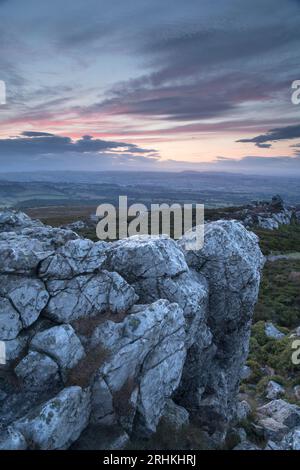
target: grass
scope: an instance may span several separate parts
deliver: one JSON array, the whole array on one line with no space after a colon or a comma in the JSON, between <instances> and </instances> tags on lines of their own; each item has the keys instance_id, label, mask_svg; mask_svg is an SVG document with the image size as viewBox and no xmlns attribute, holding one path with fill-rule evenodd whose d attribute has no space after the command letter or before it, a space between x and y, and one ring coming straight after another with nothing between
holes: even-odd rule
<instances>
[{"instance_id":1,"label":"grass","mask_svg":"<svg viewBox=\"0 0 300 470\"><path fill-rule=\"evenodd\" d=\"M262 252L266 255L273 253L289 253L300 252L300 224L293 223L289 225L283 225L277 230L269 230L263 229L256 227L252 230L260 237L260 245Z\"/></svg>"},{"instance_id":2,"label":"grass","mask_svg":"<svg viewBox=\"0 0 300 470\"><path fill-rule=\"evenodd\" d=\"M113 313L108 311L93 317L81 318L73 321L71 324L75 331L81 335L88 337L91 337L96 328L103 323L108 320L118 323L123 321L127 314L126 312L117 313Z\"/></svg>"},{"instance_id":3,"label":"grass","mask_svg":"<svg viewBox=\"0 0 300 470\"><path fill-rule=\"evenodd\" d=\"M109 357L109 353L101 346L97 346L91 349L87 352L86 356L81 359L75 367L71 369L68 375L66 386L78 385L83 388L85 388L89 386L95 374L101 366Z\"/></svg>"},{"instance_id":4,"label":"grass","mask_svg":"<svg viewBox=\"0 0 300 470\"><path fill-rule=\"evenodd\" d=\"M282 398L292 403L300 404L297 400L292 388L300 382L300 368L292 363L292 344L295 338L289 337L293 330L300 325L300 258L291 256L287 259L282 259L274 261L267 261L264 267L258 302L255 309L250 344L250 350L247 363L251 369L252 373L249 379L245 380L240 387L240 391L253 399L256 404L260 405L267 401L265 394L267 385L270 380L274 380L284 387L285 393ZM300 252L300 225L281 226L279 230L272 231L259 229L254 229L260 238L260 245L264 254L276 253L291 253ZM271 321L277 328L287 335L280 340L270 339L265 334L264 329L266 321Z\"/></svg>"},{"instance_id":5,"label":"grass","mask_svg":"<svg viewBox=\"0 0 300 470\"><path fill-rule=\"evenodd\" d=\"M283 327L293 328L300 325L300 260L280 260L273 262L267 262L264 268L263 276L261 284L258 303L255 310L254 321L272 321Z\"/></svg>"}]
</instances>

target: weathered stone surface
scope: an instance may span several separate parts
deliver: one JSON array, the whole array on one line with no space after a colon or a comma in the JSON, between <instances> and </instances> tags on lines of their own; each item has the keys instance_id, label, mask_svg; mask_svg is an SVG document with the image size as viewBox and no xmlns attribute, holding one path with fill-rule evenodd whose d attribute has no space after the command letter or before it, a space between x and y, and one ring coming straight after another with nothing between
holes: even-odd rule
<instances>
[{"instance_id":1,"label":"weathered stone surface","mask_svg":"<svg viewBox=\"0 0 300 470\"><path fill-rule=\"evenodd\" d=\"M102 271L97 274L84 275L76 277L70 280L53 280L47 282L47 288L50 295L50 300L46 308L46 313L49 318L58 322L64 323L73 321L79 318L92 316L109 311L115 313L126 312L138 299L133 288L117 273L105 271Z\"/></svg>"},{"instance_id":2,"label":"weathered stone surface","mask_svg":"<svg viewBox=\"0 0 300 470\"><path fill-rule=\"evenodd\" d=\"M0 232L0 273L6 274L13 273L25 273L30 274L35 273L40 262L52 254L57 249L66 243L67 241L75 239L79 237L72 231L42 226L33 226L35 227L24 228L19 232Z\"/></svg>"},{"instance_id":3,"label":"weathered stone surface","mask_svg":"<svg viewBox=\"0 0 300 470\"><path fill-rule=\"evenodd\" d=\"M2 432L0 438L0 451L3 450L8 450L12 451L21 450L25 450L27 449L27 445L26 441L24 437L20 432L16 430L11 427L8 427L6 431Z\"/></svg>"},{"instance_id":4,"label":"weathered stone surface","mask_svg":"<svg viewBox=\"0 0 300 470\"><path fill-rule=\"evenodd\" d=\"M8 298L15 309L19 314L23 328L27 328L36 321L44 307L45 307L49 299L49 295L45 288L44 283L37 279L23 277L12 275L8 276L4 275L0 277L0 295Z\"/></svg>"},{"instance_id":5,"label":"weathered stone surface","mask_svg":"<svg viewBox=\"0 0 300 470\"><path fill-rule=\"evenodd\" d=\"M6 210L0 212L0 232L17 232L27 227L41 227L44 225L38 220L33 220L28 216L24 213L20 211L11 210Z\"/></svg>"},{"instance_id":6,"label":"weathered stone surface","mask_svg":"<svg viewBox=\"0 0 300 470\"><path fill-rule=\"evenodd\" d=\"M176 302L182 308L186 320L187 348L191 346L197 340L199 343L199 334L201 327L205 322L207 314L208 296L208 286L205 278L195 271L191 269L189 272L180 274L175 277L169 277L165 276L160 278L145 279L141 279L133 284L135 290L139 296L141 302L146 303L152 302L160 298L169 300L171 302Z\"/></svg>"},{"instance_id":7,"label":"weathered stone surface","mask_svg":"<svg viewBox=\"0 0 300 470\"><path fill-rule=\"evenodd\" d=\"M297 427L297 428L293 430L285 436L282 442L282 445L284 449L291 450L300 450L300 427Z\"/></svg>"},{"instance_id":8,"label":"weathered stone surface","mask_svg":"<svg viewBox=\"0 0 300 470\"><path fill-rule=\"evenodd\" d=\"M61 381L58 373L59 369L57 363L48 356L31 350L28 355L23 358L16 367L15 370L16 375L20 378L27 389L37 391L54 387Z\"/></svg>"},{"instance_id":9,"label":"weathered stone surface","mask_svg":"<svg viewBox=\"0 0 300 470\"><path fill-rule=\"evenodd\" d=\"M60 325L38 333L33 337L30 343L30 348L39 352L44 353L51 357L55 361L57 362L61 369L71 369L84 357L85 353L82 345L73 328L69 325Z\"/></svg>"},{"instance_id":10,"label":"weathered stone surface","mask_svg":"<svg viewBox=\"0 0 300 470\"><path fill-rule=\"evenodd\" d=\"M76 441L88 424L90 411L90 394L89 390L83 390L79 387L75 386L64 389L56 396L44 404L38 407L26 416L13 424L13 428L17 430L23 434L27 442L30 449L39 449L43 450L60 449L66 448Z\"/></svg>"},{"instance_id":11,"label":"weathered stone surface","mask_svg":"<svg viewBox=\"0 0 300 470\"><path fill-rule=\"evenodd\" d=\"M273 339L282 339L285 335L275 327L272 323L269 322L265 324L265 333L268 338Z\"/></svg>"},{"instance_id":12,"label":"weathered stone surface","mask_svg":"<svg viewBox=\"0 0 300 470\"><path fill-rule=\"evenodd\" d=\"M35 272L40 261L49 256L52 252L49 247L47 247L40 241L21 234L11 233L2 233L0 236L0 273L6 274L13 273L30 274Z\"/></svg>"},{"instance_id":13,"label":"weathered stone surface","mask_svg":"<svg viewBox=\"0 0 300 470\"><path fill-rule=\"evenodd\" d=\"M44 226L40 228L26 228L22 230L21 235L30 239L32 239L36 242L37 241L42 242L44 248L51 252L51 251L56 250L60 247L64 245L70 240L75 240L79 238L77 234L71 230L67 230L59 228L55 228L48 226Z\"/></svg>"},{"instance_id":14,"label":"weathered stone surface","mask_svg":"<svg viewBox=\"0 0 300 470\"><path fill-rule=\"evenodd\" d=\"M285 390L281 385L276 382L271 380L268 384L266 390L266 397L269 399L275 399L285 394Z\"/></svg>"},{"instance_id":15,"label":"weathered stone surface","mask_svg":"<svg viewBox=\"0 0 300 470\"><path fill-rule=\"evenodd\" d=\"M69 241L55 252L57 253L50 256L41 263L39 270L39 275L44 279L70 279L77 275L92 273L96 270L101 268L106 258L105 253L106 242L100 242L94 243L89 240L78 239Z\"/></svg>"},{"instance_id":16,"label":"weathered stone surface","mask_svg":"<svg viewBox=\"0 0 300 470\"><path fill-rule=\"evenodd\" d=\"M254 451L261 450L258 446L254 444L247 440L245 440L236 446L233 450L238 451Z\"/></svg>"},{"instance_id":17,"label":"weathered stone surface","mask_svg":"<svg viewBox=\"0 0 300 470\"><path fill-rule=\"evenodd\" d=\"M180 406L175 404L173 400L169 399L167 401L164 409L162 418L170 427L172 429L176 431L180 430L184 426L189 425L189 415L188 411L184 408Z\"/></svg>"},{"instance_id":18,"label":"weathered stone surface","mask_svg":"<svg viewBox=\"0 0 300 470\"><path fill-rule=\"evenodd\" d=\"M188 269L183 253L177 245L175 241L165 236L152 236L143 235L139 236L135 236L112 243L107 251L107 270L116 271L124 277L128 282L132 283L138 280L143 279L159 278L165 276L171 277L187 271Z\"/></svg>"},{"instance_id":19,"label":"weathered stone surface","mask_svg":"<svg viewBox=\"0 0 300 470\"><path fill-rule=\"evenodd\" d=\"M100 374L95 380L92 389L92 409L90 422L93 424L110 425L114 424L116 421L116 415L114 410L113 401L113 395L105 381Z\"/></svg>"},{"instance_id":20,"label":"weathered stone surface","mask_svg":"<svg viewBox=\"0 0 300 470\"><path fill-rule=\"evenodd\" d=\"M236 412L237 419L238 421L242 421L246 419L248 419L247 418L251 412L251 407L247 401L246 400L242 400L244 401L239 402L237 406L237 414Z\"/></svg>"},{"instance_id":21,"label":"weathered stone surface","mask_svg":"<svg viewBox=\"0 0 300 470\"><path fill-rule=\"evenodd\" d=\"M207 352L208 357L205 366L207 376L206 383L200 382L198 389L194 390L192 401L190 394L191 406L195 408L195 403L203 421L211 430L222 429L235 413L237 391L243 368L248 352L251 319L258 294L260 279L260 275L264 260L258 244L258 239L256 235L246 230L243 225L235 221L217 221L205 225L205 241L203 249L186 251L185 255L189 266L196 270L206 277L209 287L208 323L213 337L212 340L215 350L211 347ZM184 236L180 243L184 250L186 240ZM199 357L201 351L195 351L194 357ZM186 391L185 396L189 394L189 387L185 386ZM184 407L188 397L184 396Z\"/></svg>"},{"instance_id":22,"label":"weathered stone surface","mask_svg":"<svg viewBox=\"0 0 300 470\"><path fill-rule=\"evenodd\" d=\"M214 444L224 440L231 419L236 416L237 390L247 352L253 308L257 297L260 272L263 261L256 237L237 222L221 221L206 225L205 246L200 250L184 251L184 245L164 237L137 237L106 244L82 240L72 231L52 228L30 222L21 216L10 232L0 232L0 298L3 303L0 313L0 325L5 325L0 331L5 337L9 368L17 358L16 373L20 380L18 389L5 381L3 391L7 396L1 403L0 425L5 429L13 422L12 429L23 434L29 448L56 449L66 448L78 439L83 429L88 425L86 441L80 439L74 445L108 449L123 446L131 434L147 437L154 432L163 414L168 415L176 427L186 419L188 412L204 426ZM78 365L81 383L90 384L90 390L74 387L65 388L53 398L63 383L72 383ZM78 319L76 330L84 342L85 349L70 323ZM107 429L120 431L110 435ZM90 439L94 432L99 441ZM16 440L15 447L25 445ZM100 353L93 357L93 348ZM11 316L7 322L8 309ZM274 416L260 416L268 419Z\"/></svg>"},{"instance_id":23,"label":"weathered stone surface","mask_svg":"<svg viewBox=\"0 0 300 470\"><path fill-rule=\"evenodd\" d=\"M261 407L257 410L259 414L269 417L273 419L279 423L284 425L290 428L295 427L300 425L300 407L296 405L291 404L281 399L277 399L272 401Z\"/></svg>"},{"instance_id":24,"label":"weathered stone surface","mask_svg":"<svg viewBox=\"0 0 300 470\"><path fill-rule=\"evenodd\" d=\"M4 401L7 397L7 393L3 390L0 389L0 402Z\"/></svg>"},{"instance_id":25,"label":"weathered stone surface","mask_svg":"<svg viewBox=\"0 0 300 470\"><path fill-rule=\"evenodd\" d=\"M154 432L163 411L166 399L171 396L179 383L186 353L185 348L185 324L182 309L176 304L171 304L165 300L161 300L146 306L141 305L133 307L122 323L115 323L108 321L98 327L91 338L91 346L102 345L110 354L110 359L99 369L99 377L104 379L114 399L114 408L117 413L120 408L118 401L125 400L132 402L128 409L137 408L137 414L135 418L136 425L142 433ZM135 406L134 401L137 385L139 390ZM99 417L99 407L95 406L95 412ZM110 404L107 409L110 413ZM129 420L128 427L132 425Z\"/></svg>"},{"instance_id":26,"label":"weathered stone surface","mask_svg":"<svg viewBox=\"0 0 300 470\"><path fill-rule=\"evenodd\" d=\"M264 432L264 437L273 441L277 442L281 440L288 431L289 430L287 426L281 423L270 417L260 419L258 423L263 428Z\"/></svg>"},{"instance_id":27,"label":"weathered stone surface","mask_svg":"<svg viewBox=\"0 0 300 470\"><path fill-rule=\"evenodd\" d=\"M264 449L265 450L276 450L274 451L281 450L286 450L278 443L273 442L275 441L269 440L267 443L267 444Z\"/></svg>"},{"instance_id":28,"label":"weathered stone surface","mask_svg":"<svg viewBox=\"0 0 300 470\"><path fill-rule=\"evenodd\" d=\"M15 339L22 328L22 323L21 323L19 314L8 299L0 297L0 340L10 340Z\"/></svg>"}]
</instances>

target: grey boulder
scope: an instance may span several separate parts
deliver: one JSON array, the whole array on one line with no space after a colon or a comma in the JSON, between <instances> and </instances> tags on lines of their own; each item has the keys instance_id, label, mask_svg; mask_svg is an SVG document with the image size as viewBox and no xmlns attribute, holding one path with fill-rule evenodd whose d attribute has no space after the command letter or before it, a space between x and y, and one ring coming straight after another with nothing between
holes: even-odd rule
<instances>
[{"instance_id":1,"label":"grey boulder","mask_svg":"<svg viewBox=\"0 0 300 470\"><path fill-rule=\"evenodd\" d=\"M52 280L47 282L47 288L50 295L50 300L46 308L46 315L51 319L61 323L65 323L73 321L82 317L88 317L107 312L118 313L127 311L138 299L133 288L117 273L105 271L102 271L96 274L77 276L70 280Z\"/></svg>"},{"instance_id":2,"label":"grey boulder","mask_svg":"<svg viewBox=\"0 0 300 470\"><path fill-rule=\"evenodd\" d=\"M23 418L13 423L12 427L23 434L26 440L30 449L52 450L53 449L64 449L68 447L77 440L81 433L86 427L89 421L90 407L90 394L89 390L83 390L77 386L73 386L63 390L55 397L35 409Z\"/></svg>"},{"instance_id":3,"label":"grey boulder","mask_svg":"<svg viewBox=\"0 0 300 470\"><path fill-rule=\"evenodd\" d=\"M59 369L57 363L48 356L31 350L28 355L23 358L15 368L15 372L18 378L22 380L26 388L33 391L39 391L44 389L49 390L60 382L58 371Z\"/></svg>"},{"instance_id":4,"label":"grey boulder","mask_svg":"<svg viewBox=\"0 0 300 470\"><path fill-rule=\"evenodd\" d=\"M42 262L39 268L39 276L45 279L70 279L77 275L92 273L96 270L101 268L106 258L105 251L106 243L102 242L93 243L92 241L85 239L78 239L76 240L71 240L57 250L55 254L51 255Z\"/></svg>"},{"instance_id":5,"label":"grey boulder","mask_svg":"<svg viewBox=\"0 0 300 470\"><path fill-rule=\"evenodd\" d=\"M85 355L84 349L80 341L71 325L59 325L61 326L56 326L38 333L33 337L30 343L30 347L31 349L47 355L55 361L63 371L64 370L72 369Z\"/></svg>"}]
</instances>

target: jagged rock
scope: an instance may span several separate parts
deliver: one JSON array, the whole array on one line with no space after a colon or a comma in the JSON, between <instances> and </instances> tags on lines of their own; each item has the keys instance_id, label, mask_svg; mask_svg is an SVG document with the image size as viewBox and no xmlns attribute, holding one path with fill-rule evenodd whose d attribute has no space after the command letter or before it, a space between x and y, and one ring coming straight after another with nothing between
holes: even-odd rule
<instances>
[{"instance_id":1,"label":"jagged rock","mask_svg":"<svg viewBox=\"0 0 300 470\"><path fill-rule=\"evenodd\" d=\"M205 365L207 380L198 390L194 390L192 401L189 387L185 385L186 393L191 401L191 407L198 409L202 420L212 430L225 426L235 413L237 391L243 368L248 352L248 346L250 333L249 328L259 289L260 275L264 260L258 244L258 239L256 235L246 230L243 225L235 221L217 221L205 225L205 241L203 249L186 251L185 256L189 266L196 270L206 277L209 287L208 324L212 333L215 352L210 349L209 358ZM185 236L180 245L185 247ZM186 398L182 404L189 409L186 405Z\"/></svg>"},{"instance_id":2,"label":"jagged rock","mask_svg":"<svg viewBox=\"0 0 300 470\"><path fill-rule=\"evenodd\" d=\"M73 368L85 354L83 347L73 328L69 325L60 325L38 333L33 337L30 343L30 348L37 351L48 355L55 361L57 362L61 369L65 370Z\"/></svg>"},{"instance_id":3,"label":"jagged rock","mask_svg":"<svg viewBox=\"0 0 300 470\"><path fill-rule=\"evenodd\" d=\"M44 226L40 228L27 228L22 230L21 235L28 238L32 239L36 241L42 242L43 246L50 251L56 250L71 240L75 240L79 238L77 234L70 230L61 229L48 226Z\"/></svg>"},{"instance_id":4,"label":"jagged rock","mask_svg":"<svg viewBox=\"0 0 300 470\"><path fill-rule=\"evenodd\" d=\"M60 380L58 372L59 369L57 363L48 356L31 350L28 355L23 358L16 367L15 370L16 375L20 378L27 389L37 391L44 389L48 389L59 383Z\"/></svg>"},{"instance_id":5,"label":"jagged rock","mask_svg":"<svg viewBox=\"0 0 300 470\"><path fill-rule=\"evenodd\" d=\"M24 213L20 211L11 210L7 209L0 213L0 232L17 232L27 227L41 227L44 225L38 220L33 220L28 216Z\"/></svg>"},{"instance_id":6,"label":"jagged rock","mask_svg":"<svg viewBox=\"0 0 300 470\"><path fill-rule=\"evenodd\" d=\"M262 228L264 229L271 230L275 230L279 228L279 223L271 217L263 217L259 216L257 217L258 221L257 225Z\"/></svg>"},{"instance_id":7,"label":"jagged rock","mask_svg":"<svg viewBox=\"0 0 300 470\"><path fill-rule=\"evenodd\" d=\"M28 334L26 332L22 332L14 339L9 341L5 341L6 355L6 359L7 363L14 361L21 356L22 356L27 346L27 345L29 338Z\"/></svg>"},{"instance_id":8,"label":"jagged rock","mask_svg":"<svg viewBox=\"0 0 300 470\"><path fill-rule=\"evenodd\" d=\"M16 430L11 427L8 427L6 431L2 432L0 438L0 451L3 450L8 450L12 451L21 450L25 450L27 449L27 445L26 441L24 437L20 432Z\"/></svg>"},{"instance_id":9,"label":"jagged rock","mask_svg":"<svg viewBox=\"0 0 300 470\"><path fill-rule=\"evenodd\" d=\"M285 436L282 442L283 447L287 449L288 450L300 450L300 427L297 428L293 430Z\"/></svg>"},{"instance_id":10,"label":"jagged rock","mask_svg":"<svg viewBox=\"0 0 300 470\"><path fill-rule=\"evenodd\" d=\"M4 401L7 397L7 393L4 391L0 389L0 402Z\"/></svg>"},{"instance_id":11,"label":"jagged rock","mask_svg":"<svg viewBox=\"0 0 300 470\"><path fill-rule=\"evenodd\" d=\"M133 284L135 290L139 296L141 302L146 303L152 302L160 298L169 300L171 302L177 302L182 309L186 320L187 348L189 348L193 343L201 341L199 337L201 332L206 335L205 326L201 326L205 323L207 313L208 297L208 285L206 280L202 275L191 269L189 272L180 274L175 277L164 277L157 279L141 279Z\"/></svg>"},{"instance_id":12,"label":"jagged rock","mask_svg":"<svg viewBox=\"0 0 300 470\"><path fill-rule=\"evenodd\" d=\"M238 451L254 451L261 450L258 446L254 444L247 440L245 440L236 446L233 450Z\"/></svg>"},{"instance_id":13,"label":"jagged rock","mask_svg":"<svg viewBox=\"0 0 300 470\"><path fill-rule=\"evenodd\" d=\"M52 251L46 248L43 243L35 239L13 233L7 238L5 233L0 235L0 273L7 274L11 273L28 274L35 272L40 261L50 255Z\"/></svg>"},{"instance_id":14,"label":"jagged rock","mask_svg":"<svg viewBox=\"0 0 300 470\"><path fill-rule=\"evenodd\" d=\"M39 449L43 450L60 449L66 448L76 441L88 424L90 411L90 394L89 390L83 390L77 386L72 386L64 389L56 396L44 404L38 407L23 418L13 423L12 427L23 434L27 442L30 449Z\"/></svg>"},{"instance_id":15,"label":"jagged rock","mask_svg":"<svg viewBox=\"0 0 300 470\"><path fill-rule=\"evenodd\" d=\"M265 438L268 439L272 440L276 442L280 441L288 431L289 429L287 426L282 423L277 421L271 417L267 417L259 420L258 423L263 429Z\"/></svg>"},{"instance_id":16,"label":"jagged rock","mask_svg":"<svg viewBox=\"0 0 300 470\"><path fill-rule=\"evenodd\" d=\"M50 300L46 308L46 315L53 320L62 323L70 322L85 316L85 317L94 316L101 313L107 312L118 313L127 311L138 299L133 288L118 274L114 272L102 271L96 274L78 276L70 280L53 280L47 282L47 289L50 295Z\"/></svg>"},{"instance_id":17,"label":"jagged rock","mask_svg":"<svg viewBox=\"0 0 300 470\"><path fill-rule=\"evenodd\" d=\"M271 204L272 206L278 209L284 209L284 202L281 196L279 195L275 195L272 197Z\"/></svg>"},{"instance_id":18,"label":"jagged rock","mask_svg":"<svg viewBox=\"0 0 300 470\"><path fill-rule=\"evenodd\" d=\"M142 236L105 244L82 240L72 231L32 224L25 222L8 234L0 232L0 298L3 303L2 321L9 307L14 320L9 328L4 320L5 339L9 368L17 359L16 373L21 379L17 391L7 382L2 390L8 395L1 403L0 425L4 430L12 423L15 430L21 432L30 448L53 449L66 448L76 441L84 428L88 425L86 445L110 448L123 445L129 435L148 436L155 431L166 407L166 402L172 398L202 424L213 442L222 442L236 410L238 386L247 353L252 314L257 295L263 260L256 237L237 222L223 221L205 225L205 245L201 250L185 251L183 242L178 243L165 236L150 237ZM84 390L79 387L64 388L57 397L56 378L58 373L64 383L72 383L78 370L78 380L91 388ZM108 427L122 429L106 441L103 437ZM104 442L87 444L94 431ZM70 323L79 319L73 326L84 341L84 348Z\"/></svg>"},{"instance_id":19,"label":"jagged rock","mask_svg":"<svg viewBox=\"0 0 300 470\"><path fill-rule=\"evenodd\" d=\"M244 401L239 402L237 406L237 414L236 412L237 419L238 421L242 421L246 419L248 419L247 418L251 412L251 407L247 401L246 400L242 400Z\"/></svg>"},{"instance_id":20,"label":"jagged rock","mask_svg":"<svg viewBox=\"0 0 300 470\"><path fill-rule=\"evenodd\" d=\"M15 309L19 314L23 328L27 328L37 320L41 312L48 302L49 296L48 292L46 291L44 283L37 279L25 278L13 275L2 275L0 278L0 296L7 297Z\"/></svg>"},{"instance_id":21,"label":"jagged rock","mask_svg":"<svg viewBox=\"0 0 300 470\"><path fill-rule=\"evenodd\" d=\"M179 383L186 354L185 347L185 325L183 313L178 304L171 304L165 300L160 300L148 306L141 305L133 307L122 323L115 323L108 321L97 327L91 339L91 346L103 345L104 349L110 352L109 359L99 370L99 380L104 380L114 398L114 409L118 412L120 400L125 400L125 416L133 407L126 407L126 402L132 401L138 385L139 391L136 407L135 424L140 433L146 434L154 431L163 411L166 401L177 388ZM94 406L92 414L96 413L99 419L99 406ZM109 405L106 411L110 412L110 403L108 399ZM121 408L121 415L124 408L124 403Z\"/></svg>"},{"instance_id":22,"label":"jagged rock","mask_svg":"<svg viewBox=\"0 0 300 470\"><path fill-rule=\"evenodd\" d=\"M20 320L20 316L19 314L8 299L0 297L0 340L10 340L15 339L22 328L22 324Z\"/></svg>"},{"instance_id":23,"label":"jagged rock","mask_svg":"<svg viewBox=\"0 0 300 470\"><path fill-rule=\"evenodd\" d=\"M273 419L279 423L284 425L290 428L296 427L296 426L300 425L300 407L296 405L291 404L281 399L277 399L272 401L261 407L257 410L259 414L269 417Z\"/></svg>"},{"instance_id":24,"label":"jagged rock","mask_svg":"<svg viewBox=\"0 0 300 470\"><path fill-rule=\"evenodd\" d=\"M285 390L281 385L276 382L271 380L268 384L266 390L266 397L269 399L275 399L282 395L284 395L285 391Z\"/></svg>"},{"instance_id":25,"label":"jagged rock","mask_svg":"<svg viewBox=\"0 0 300 470\"><path fill-rule=\"evenodd\" d=\"M0 273L7 274L11 273L28 274L35 274L38 266L40 262L52 254L57 249L66 243L67 241L75 239L79 237L73 232L65 230L41 226L43 227L25 228L19 233L10 232L8 237L7 232L0 233Z\"/></svg>"},{"instance_id":26,"label":"jagged rock","mask_svg":"<svg viewBox=\"0 0 300 470\"><path fill-rule=\"evenodd\" d=\"M93 243L92 241L79 239L69 241L55 252L57 253L50 256L42 262L39 268L39 275L44 279L72 279L75 275L92 273L96 270L101 268L106 258L105 253L106 242L101 242Z\"/></svg>"},{"instance_id":27,"label":"jagged rock","mask_svg":"<svg viewBox=\"0 0 300 470\"><path fill-rule=\"evenodd\" d=\"M95 380L92 389L92 409L90 421L92 424L99 425L113 425L117 421L116 416L114 409L113 402L113 395L105 381L100 374Z\"/></svg>"},{"instance_id":28,"label":"jagged rock","mask_svg":"<svg viewBox=\"0 0 300 470\"><path fill-rule=\"evenodd\" d=\"M163 413L162 417L165 422L170 426L170 428L176 431L180 430L184 426L189 425L189 414L187 410L179 405L175 404L173 400L169 399L166 403Z\"/></svg>"},{"instance_id":29,"label":"jagged rock","mask_svg":"<svg viewBox=\"0 0 300 470\"><path fill-rule=\"evenodd\" d=\"M272 323L269 322L265 324L265 333L268 338L273 339L282 339L285 335L275 327Z\"/></svg>"},{"instance_id":30,"label":"jagged rock","mask_svg":"<svg viewBox=\"0 0 300 470\"><path fill-rule=\"evenodd\" d=\"M135 236L112 243L107 250L107 260L106 265L108 270L116 271L124 277L128 282L132 283L142 279L154 279L166 276L171 277L189 271L183 254L175 241L166 236L154 236L142 235L140 236Z\"/></svg>"},{"instance_id":31,"label":"jagged rock","mask_svg":"<svg viewBox=\"0 0 300 470\"><path fill-rule=\"evenodd\" d=\"M273 450L277 451L280 450L284 450L282 446L278 443L273 442L275 441L269 440L267 443L267 444L264 450Z\"/></svg>"}]
</instances>

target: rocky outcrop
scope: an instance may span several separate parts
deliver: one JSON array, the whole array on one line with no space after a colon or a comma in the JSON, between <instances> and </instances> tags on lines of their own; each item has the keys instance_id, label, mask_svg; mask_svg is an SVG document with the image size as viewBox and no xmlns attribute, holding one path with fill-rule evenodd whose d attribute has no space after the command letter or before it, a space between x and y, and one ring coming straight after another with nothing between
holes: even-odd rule
<instances>
[{"instance_id":1,"label":"rocky outcrop","mask_svg":"<svg viewBox=\"0 0 300 470\"><path fill-rule=\"evenodd\" d=\"M269 230L275 230L284 225L289 225L293 222L299 223L300 219L300 213L299 208L295 207L287 206L279 195L275 195L271 201L254 201L246 206L238 208L234 211L231 210L228 214L224 213L225 218L235 219L240 221L247 228L258 227Z\"/></svg>"},{"instance_id":2,"label":"rocky outcrop","mask_svg":"<svg viewBox=\"0 0 300 470\"><path fill-rule=\"evenodd\" d=\"M198 345L189 352L189 370L185 371L184 380L181 387L183 402L189 407L193 407L201 422L212 432L225 432L228 424L236 412L236 396L240 379L243 372L243 366L248 354L248 347L252 315L258 294L260 279L260 273L264 260L257 244L257 237L253 233L245 232L243 227L240 223L232 221L219 221L205 225L205 243L203 249L196 251L190 250L185 253L188 264L207 279L209 292L207 323L211 336L211 343L205 342L204 355L197 351ZM192 377L198 377L199 382L197 388ZM193 394L188 388L193 383ZM199 368L204 372L199 375Z\"/></svg>"},{"instance_id":3,"label":"rocky outcrop","mask_svg":"<svg viewBox=\"0 0 300 470\"><path fill-rule=\"evenodd\" d=\"M248 350L251 319L258 292L263 258L258 245L258 239L239 222L223 221L206 224L204 248L186 252L184 238L178 243L164 236L138 236L112 243L95 243L80 238L70 230L50 228L29 219L24 214L6 211L0 220L0 338L6 344L7 362L0 379L0 425L2 432L0 448L63 449L72 445L76 448L115 448L118 442L126 443L129 435L148 436L155 431L160 420L164 417L179 427L188 422L188 417L196 421L219 443L223 442L228 427L237 414L237 392Z\"/></svg>"},{"instance_id":4,"label":"rocky outcrop","mask_svg":"<svg viewBox=\"0 0 300 470\"><path fill-rule=\"evenodd\" d=\"M291 404L281 399L276 399L257 409L258 419L258 424L262 430L263 436L267 442L266 449L287 450L299 450L300 412L300 407L294 404Z\"/></svg>"}]
</instances>

